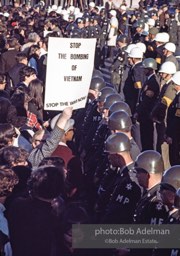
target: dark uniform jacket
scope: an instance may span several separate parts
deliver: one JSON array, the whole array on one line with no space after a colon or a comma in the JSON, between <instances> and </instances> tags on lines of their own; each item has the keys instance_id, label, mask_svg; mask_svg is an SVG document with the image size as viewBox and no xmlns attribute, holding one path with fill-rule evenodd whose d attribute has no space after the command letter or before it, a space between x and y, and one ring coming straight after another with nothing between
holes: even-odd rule
<instances>
[{"instance_id":1,"label":"dark uniform jacket","mask_svg":"<svg viewBox=\"0 0 180 256\"><path fill-rule=\"evenodd\" d=\"M138 102L139 94L143 84L144 84L145 78L145 77L142 66L142 62L138 62L130 68L127 79L126 79L123 91L124 93L126 103L128 104L131 110L132 114L134 114L136 110L136 106Z\"/></svg>"},{"instance_id":2,"label":"dark uniform jacket","mask_svg":"<svg viewBox=\"0 0 180 256\"><path fill-rule=\"evenodd\" d=\"M129 164L131 165L126 166L119 172L114 185L114 189L113 191L104 216L102 219L103 224L104 223L113 224L128 224L133 222L133 217L137 204L140 199L142 195L143 190L141 186L139 184L136 177L136 173L134 169L133 168L133 164Z\"/></svg>"},{"instance_id":3,"label":"dark uniform jacket","mask_svg":"<svg viewBox=\"0 0 180 256\"><path fill-rule=\"evenodd\" d=\"M149 116L153 108L159 94L159 85L157 77L155 74L152 74L146 81L144 84L140 95L139 104L137 108L137 113L139 114L139 118L140 120L143 118L147 119Z\"/></svg>"}]
</instances>

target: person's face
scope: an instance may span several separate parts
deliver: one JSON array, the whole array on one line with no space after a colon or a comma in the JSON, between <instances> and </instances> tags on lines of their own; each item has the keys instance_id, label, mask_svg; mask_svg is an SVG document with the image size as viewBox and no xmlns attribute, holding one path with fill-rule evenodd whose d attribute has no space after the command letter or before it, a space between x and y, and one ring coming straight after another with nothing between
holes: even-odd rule
<instances>
[{"instance_id":1,"label":"person's face","mask_svg":"<svg viewBox=\"0 0 180 256\"><path fill-rule=\"evenodd\" d=\"M117 167L121 167L125 165L125 162L123 157L119 152L118 154L114 153L109 153L108 157L109 161L110 162L112 166Z\"/></svg>"},{"instance_id":2,"label":"person's face","mask_svg":"<svg viewBox=\"0 0 180 256\"><path fill-rule=\"evenodd\" d=\"M26 81L27 83L28 81L28 84L33 80L37 78L36 74L33 74L28 77L25 78L27 78Z\"/></svg>"},{"instance_id":3,"label":"person's face","mask_svg":"<svg viewBox=\"0 0 180 256\"><path fill-rule=\"evenodd\" d=\"M103 108L104 102L99 101L97 102L98 110L100 113L103 113Z\"/></svg>"},{"instance_id":4,"label":"person's face","mask_svg":"<svg viewBox=\"0 0 180 256\"><path fill-rule=\"evenodd\" d=\"M135 63L133 63L133 59L129 57L128 58L128 62L131 66Z\"/></svg>"},{"instance_id":5,"label":"person's face","mask_svg":"<svg viewBox=\"0 0 180 256\"><path fill-rule=\"evenodd\" d=\"M104 119L108 120L108 118L109 110L107 109L103 109L102 112L103 113L102 116Z\"/></svg>"},{"instance_id":6,"label":"person's face","mask_svg":"<svg viewBox=\"0 0 180 256\"><path fill-rule=\"evenodd\" d=\"M164 204L166 205L171 209L174 204L175 196L175 192L169 190L164 189L160 190L160 192L161 198Z\"/></svg>"},{"instance_id":7,"label":"person's face","mask_svg":"<svg viewBox=\"0 0 180 256\"><path fill-rule=\"evenodd\" d=\"M6 85L6 81L5 80L1 82L3 83L0 83L0 90L4 90Z\"/></svg>"},{"instance_id":8,"label":"person's face","mask_svg":"<svg viewBox=\"0 0 180 256\"><path fill-rule=\"evenodd\" d=\"M178 93L180 90L180 85L175 84L174 87L174 88Z\"/></svg>"},{"instance_id":9,"label":"person's face","mask_svg":"<svg viewBox=\"0 0 180 256\"><path fill-rule=\"evenodd\" d=\"M148 173L144 172L141 172L137 171L137 175L136 175L140 186L141 186L146 189L148 188L148 185L149 177Z\"/></svg>"},{"instance_id":10,"label":"person's face","mask_svg":"<svg viewBox=\"0 0 180 256\"><path fill-rule=\"evenodd\" d=\"M74 133L74 128L73 127L71 128L67 131L65 135L66 137L66 141L72 141Z\"/></svg>"},{"instance_id":11,"label":"person's face","mask_svg":"<svg viewBox=\"0 0 180 256\"><path fill-rule=\"evenodd\" d=\"M168 52L168 50L164 48L163 51L163 55L166 56L167 56Z\"/></svg>"}]
</instances>

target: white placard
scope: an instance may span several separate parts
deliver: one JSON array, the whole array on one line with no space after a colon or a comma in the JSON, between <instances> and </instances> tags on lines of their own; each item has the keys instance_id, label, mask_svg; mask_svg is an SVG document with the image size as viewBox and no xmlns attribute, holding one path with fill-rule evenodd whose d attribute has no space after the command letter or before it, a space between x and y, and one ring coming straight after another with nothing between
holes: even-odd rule
<instances>
[{"instance_id":1,"label":"white placard","mask_svg":"<svg viewBox=\"0 0 180 256\"><path fill-rule=\"evenodd\" d=\"M49 37L48 49L47 70L46 78L45 99L44 110L63 110L67 106L71 106L75 109L83 108L86 102L94 65L94 57L95 51L96 39L63 38L57 38Z\"/></svg>"}]
</instances>

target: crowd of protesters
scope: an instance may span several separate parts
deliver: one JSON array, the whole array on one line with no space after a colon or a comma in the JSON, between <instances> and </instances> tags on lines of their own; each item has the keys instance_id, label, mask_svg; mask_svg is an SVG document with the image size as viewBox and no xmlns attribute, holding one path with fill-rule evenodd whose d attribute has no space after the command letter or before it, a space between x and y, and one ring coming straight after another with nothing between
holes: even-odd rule
<instances>
[{"instance_id":1,"label":"crowd of protesters","mask_svg":"<svg viewBox=\"0 0 180 256\"><path fill-rule=\"evenodd\" d=\"M0 7L0 253L6 256L36 256L105 255L180 256L179 248L159 249L129 249L128 244L122 249L94 249L92 245L87 249L72 248L72 224L180 224L180 2L139 0L139 8L133 9L123 1L72 1L36 2L9 1L3 0ZM44 99L49 37L72 38L96 38L94 69L85 108L76 110L68 106L61 112L44 110ZM106 73L110 74L110 80L107 79ZM61 87L57 93L61 94Z\"/></svg>"}]
</instances>

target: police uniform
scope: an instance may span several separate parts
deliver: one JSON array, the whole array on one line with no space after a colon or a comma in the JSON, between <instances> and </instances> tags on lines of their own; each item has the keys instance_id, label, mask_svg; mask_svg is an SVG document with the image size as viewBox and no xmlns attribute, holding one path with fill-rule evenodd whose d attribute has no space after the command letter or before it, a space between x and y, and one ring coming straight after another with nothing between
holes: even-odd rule
<instances>
[{"instance_id":1,"label":"police uniform","mask_svg":"<svg viewBox=\"0 0 180 256\"><path fill-rule=\"evenodd\" d=\"M179 64L176 58L172 53L171 55L170 55L165 58L165 62L169 61L174 63L176 67L177 72L178 71L180 67L179 68Z\"/></svg>"},{"instance_id":2,"label":"police uniform","mask_svg":"<svg viewBox=\"0 0 180 256\"><path fill-rule=\"evenodd\" d=\"M130 68L127 79L126 79L123 92L124 92L125 100L125 101L129 106L131 110L132 116L136 111L136 106L138 102L140 90L141 90L143 83L144 85L145 77L144 72L142 72L142 62L138 62Z\"/></svg>"},{"instance_id":3,"label":"police uniform","mask_svg":"<svg viewBox=\"0 0 180 256\"><path fill-rule=\"evenodd\" d=\"M106 18L106 14L104 17L101 17L100 22L101 31L100 34L99 39L100 37L100 65L102 66L104 65L105 57L105 47L107 35L108 26L109 22L107 16Z\"/></svg>"},{"instance_id":4,"label":"police uniform","mask_svg":"<svg viewBox=\"0 0 180 256\"><path fill-rule=\"evenodd\" d=\"M168 23L168 31L170 38L170 42L171 42L177 45L178 39L178 29L177 20L176 22L175 17L171 18L169 18Z\"/></svg>"},{"instance_id":5,"label":"police uniform","mask_svg":"<svg viewBox=\"0 0 180 256\"><path fill-rule=\"evenodd\" d=\"M119 31L121 34L125 34L126 30L126 26L128 18L127 13L124 11L122 14L121 12L118 18L119 22Z\"/></svg>"},{"instance_id":6,"label":"police uniform","mask_svg":"<svg viewBox=\"0 0 180 256\"><path fill-rule=\"evenodd\" d=\"M134 33L136 34L132 37L132 43L135 44L139 42L140 42L144 43L145 41L145 39L146 35L138 33Z\"/></svg>"},{"instance_id":7,"label":"police uniform","mask_svg":"<svg viewBox=\"0 0 180 256\"><path fill-rule=\"evenodd\" d=\"M121 82L123 77L124 63L125 65L126 56L127 56L125 51L127 47L126 46L122 48L120 48L118 49L118 53L116 55L113 63L111 69L112 74L111 75L111 85L112 83L115 87L118 93L122 92L121 91Z\"/></svg>"},{"instance_id":8,"label":"police uniform","mask_svg":"<svg viewBox=\"0 0 180 256\"><path fill-rule=\"evenodd\" d=\"M175 98L176 92L174 88L174 83L170 80L163 85L163 86L160 93L158 100L153 109L151 113L152 118L156 123L157 137L157 141L156 150L161 153L161 145L163 144L164 140L165 131L166 127L165 123L166 121L166 114L167 109Z\"/></svg>"},{"instance_id":9,"label":"police uniform","mask_svg":"<svg viewBox=\"0 0 180 256\"><path fill-rule=\"evenodd\" d=\"M139 123L140 121L140 131L141 135L142 151L151 149L153 150L154 146L153 148L154 143L153 142L154 128L152 119L150 118L150 114L153 108L159 94L159 85L156 74L152 73L147 79L143 86L140 96L139 100L139 104L137 108L138 118Z\"/></svg>"},{"instance_id":10,"label":"police uniform","mask_svg":"<svg viewBox=\"0 0 180 256\"><path fill-rule=\"evenodd\" d=\"M180 249L178 248L179 249L175 248L171 248L173 249L158 249L154 250L153 254L151 255L154 256L180 256ZM180 214L179 210L177 210L171 214L168 219L164 224L175 224L179 225L180 223Z\"/></svg>"},{"instance_id":11,"label":"police uniform","mask_svg":"<svg viewBox=\"0 0 180 256\"><path fill-rule=\"evenodd\" d=\"M158 225L162 224L165 220L167 220L169 212L168 207L163 204L159 194L160 184L158 184L146 192L138 203L134 217L134 223L137 224L145 224ZM130 256L140 256L138 255L152 256L152 249L131 249L130 252Z\"/></svg>"},{"instance_id":12,"label":"police uniform","mask_svg":"<svg viewBox=\"0 0 180 256\"><path fill-rule=\"evenodd\" d=\"M96 220L99 221L102 217L108 204L112 193L114 189L114 185L119 171L120 171L120 168L116 167L117 168L110 167L108 163L106 170L105 168L105 170L101 181L98 188L97 193L97 198L96 202L95 209Z\"/></svg>"},{"instance_id":13,"label":"police uniform","mask_svg":"<svg viewBox=\"0 0 180 256\"><path fill-rule=\"evenodd\" d=\"M180 93L178 93L170 106L168 110L167 119L167 125L166 134L167 136L172 138L172 144L169 145L169 153L170 161L171 165L179 165L180 163Z\"/></svg>"},{"instance_id":14,"label":"police uniform","mask_svg":"<svg viewBox=\"0 0 180 256\"><path fill-rule=\"evenodd\" d=\"M128 224L133 222L133 217L136 206L142 195L143 191L138 182L136 177L136 173L133 168L133 163L129 165L122 168L120 172L119 172L114 185L114 189L111 196L104 215L102 219L102 223L115 224L113 223L122 224Z\"/></svg>"},{"instance_id":15,"label":"police uniform","mask_svg":"<svg viewBox=\"0 0 180 256\"><path fill-rule=\"evenodd\" d=\"M163 52L164 48L164 43L163 45L157 46L155 50L156 55L155 59L157 63L158 71L162 63L164 63L165 59L165 57Z\"/></svg>"}]
</instances>

